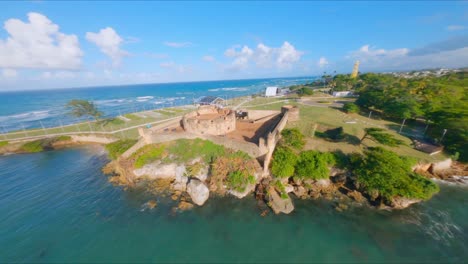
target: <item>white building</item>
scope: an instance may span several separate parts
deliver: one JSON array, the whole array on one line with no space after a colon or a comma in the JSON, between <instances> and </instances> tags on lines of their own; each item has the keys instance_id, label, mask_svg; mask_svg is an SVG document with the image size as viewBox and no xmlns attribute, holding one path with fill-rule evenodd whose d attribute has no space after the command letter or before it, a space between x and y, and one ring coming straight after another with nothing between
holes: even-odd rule
<instances>
[{"instance_id":1,"label":"white building","mask_svg":"<svg viewBox=\"0 0 468 264\"><path fill-rule=\"evenodd\" d=\"M352 96L353 94L353 92L351 91L336 91L335 93L334 91L332 95L335 97L345 97Z\"/></svg>"},{"instance_id":2,"label":"white building","mask_svg":"<svg viewBox=\"0 0 468 264\"><path fill-rule=\"evenodd\" d=\"M277 96L279 91L278 87L274 86L270 86L272 87L267 87L265 91L265 97L270 97Z\"/></svg>"}]
</instances>

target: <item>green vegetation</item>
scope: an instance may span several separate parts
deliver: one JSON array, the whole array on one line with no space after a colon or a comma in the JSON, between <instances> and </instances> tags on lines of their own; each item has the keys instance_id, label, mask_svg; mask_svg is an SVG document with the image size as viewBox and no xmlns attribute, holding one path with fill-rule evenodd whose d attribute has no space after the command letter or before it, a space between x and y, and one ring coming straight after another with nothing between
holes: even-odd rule
<instances>
[{"instance_id":1,"label":"green vegetation","mask_svg":"<svg viewBox=\"0 0 468 264\"><path fill-rule=\"evenodd\" d=\"M87 116L93 117L96 121L101 117L103 113L97 109L97 107L93 104L95 103L85 100L79 100L75 99L68 102L66 107L70 110L70 114L76 117L80 117Z\"/></svg>"},{"instance_id":2,"label":"green vegetation","mask_svg":"<svg viewBox=\"0 0 468 264\"><path fill-rule=\"evenodd\" d=\"M199 139L198 138L193 140L184 139L176 140L172 144L168 145L167 149L169 154L172 154L171 160L183 163L189 161L198 157L202 157L207 164L210 164L217 156L221 156L225 154L225 150L223 146L217 145L210 141Z\"/></svg>"},{"instance_id":3,"label":"green vegetation","mask_svg":"<svg viewBox=\"0 0 468 264\"><path fill-rule=\"evenodd\" d=\"M335 163L334 157L332 153L323 153L316 151L308 150L310 151L304 151L300 154L299 159L295 167L296 175L298 177L304 179L308 178L317 180L320 179L325 179L329 177L329 171L328 166Z\"/></svg>"},{"instance_id":4,"label":"green vegetation","mask_svg":"<svg viewBox=\"0 0 468 264\"><path fill-rule=\"evenodd\" d=\"M369 193L378 192L384 199L389 200L393 197L397 196L409 198L428 199L434 194L439 191L438 185L423 177L412 172L410 167L415 163L409 159L400 157L396 154L392 152L379 147L371 148L365 151L365 155L361 157L354 156L354 168L353 172L357 177L357 183Z\"/></svg>"},{"instance_id":5,"label":"green vegetation","mask_svg":"<svg viewBox=\"0 0 468 264\"><path fill-rule=\"evenodd\" d=\"M125 140L120 140L106 145L105 147L109 154L109 157L112 159L116 159L127 150L134 145L137 141L138 140L127 139L123 139Z\"/></svg>"},{"instance_id":6,"label":"green vegetation","mask_svg":"<svg viewBox=\"0 0 468 264\"><path fill-rule=\"evenodd\" d=\"M281 143L282 145L291 147L298 150L302 149L304 147L305 143L304 137L302 133L296 128L292 128L290 129L284 129L281 133L282 137L282 141Z\"/></svg>"},{"instance_id":7,"label":"green vegetation","mask_svg":"<svg viewBox=\"0 0 468 264\"><path fill-rule=\"evenodd\" d=\"M30 153L34 153L44 151L47 147L49 142L48 142L44 140L34 140L36 141L31 141L26 143L21 146L21 150Z\"/></svg>"},{"instance_id":8,"label":"green vegetation","mask_svg":"<svg viewBox=\"0 0 468 264\"><path fill-rule=\"evenodd\" d=\"M255 182L255 178L253 175L249 175L246 171L241 171L237 170L231 172L227 175L226 180L227 185L229 188L238 192L244 192L247 186L247 185L256 183Z\"/></svg>"},{"instance_id":9,"label":"green vegetation","mask_svg":"<svg viewBox=\"0 0 468 264\"><path fill-rule=\"evenodd\" d=\"M289 197L286 191L285 187L280 180L276 180L273 185L276 189L276 190L280 192L280 197L283 199L288 199Z\"/></svg>"},{"instance_id":10,"label":"green vegetation","mask_svg":"<svg viewBox=\"0 0 468 264\"><path fill-rule=\"evenodd\" d=\"M0 147L2 147L8 145L8 141L0 141Z\"/></svg>"},{"instance_id":11,"label":"green vegetation","mask_svg":"<svg viewBox=\"0 0 468 264\"><path fill-rule=\"evenodd\" d=\"M370 109L376 109L382 112L387 117L401 120L421 118L425 119L427 124L431 124L426 134L431 136L434 140L444 144L449 152L453 154L459 152L461 161L468 161L468 108L466 107L468 100L468 73L464 71L462 72L452 73L439 77L426 77L410 78L396 77L392 75L368 73L359 76L351 87L359 94L356 104L362 107ZM441 139L445 128L447 132L442 142Z\"/></svg>"},{"instance_id":12,"label":"green vegetation","mask_svg":"<svg viewBox=\"0 0 468 264\"><path fill-rule=\"evenodd\" d=\"M394 147L403 144L402 140L397 139L392 135L383 132L384 130L380 128L366 128L365 131L365 135L361 138L361 144L364 140L364 139L368 138L377 142L381 144Z\"/></svg>"},{"instance_id":13,"label":"green vegetation","mask_svg":"<svg viewBox=\"0 0 468 264\"><path fill-rule=\"evenodd\" d=\"M125 117L132 120L139 120L143 119L143 118L137 115L133 114L125 114L124 117Z\"/></svg>"},{"instance_id":14,"label":"green vegetation","mask_svg":"<svg viewBox=\"0 0 468 264\"><path fill-rule=\"evenodd\" d=\"M164 149L165 151L165 146L163 145L156 146L152 145L147 145L149 146L146 146L136 153L137 154L135 160L134 164L135 168L140 168L147 164L148 164L157 160L163 157Z\"/></svg>"},{"instance_id":15,"label":"green vegetation","mask_svg":"<svg viewBox=\"0 0 468 264\"><path fill-rule=\"evenodd\" d=\"M55 137L55 142L62 141L67 141L71 140L71 136L63 135L60 136L56 138Z\"/></svg>"},{"instance_id":16,"label":"green vegetation","mask_svg":"<svg viewBox=\"0 0 468 264\"><path fill-rule=\"evenodd\" d=\"M288 178L294 175L295 171L295 167L298 159L296 154L290 148L283 146L278 146L275 150L272 161L271 166L271 170L273 175L277 177L284 178Z\"/></svg>"},{"instance_id":17,"label":"green vegetation","mask_svg":"<svg viewBox=\"0 0 468 264\"><path fill-rule=\"evenodd\" d=\"M302 87L296 90L297 93L300 97L305 96L309 96L314 94L314 93L313 89L305 87Z\"/></svg>"},{"instance_id":18,"label":"green vegetation","mask_svg":"<svg viewBox=\"0 0 468 264\"><path fill-rule=\"evenodd\" d=\"M343 104L343 111L345 111L347 113L359 113L360 110L359 106L354 103L350 102Z\"/></svg>"}]
</instances>

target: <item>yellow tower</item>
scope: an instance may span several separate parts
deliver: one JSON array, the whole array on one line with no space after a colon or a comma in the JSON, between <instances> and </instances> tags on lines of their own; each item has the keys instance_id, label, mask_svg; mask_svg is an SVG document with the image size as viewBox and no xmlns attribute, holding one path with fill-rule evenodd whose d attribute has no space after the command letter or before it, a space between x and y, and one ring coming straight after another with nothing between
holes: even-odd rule
<instances>
[{"instance_id":1,"label":"yellow tower","mask_svg":"<svg viewBox=\"0 0 468 264\"><path fill-rule=\"evenodd\" d=\"M359 60L357 60L354 65L353 70L351 76L351 78L356 78L358 76L359 68L359 64L360 64Z\"/></svg>"}]
</instances>

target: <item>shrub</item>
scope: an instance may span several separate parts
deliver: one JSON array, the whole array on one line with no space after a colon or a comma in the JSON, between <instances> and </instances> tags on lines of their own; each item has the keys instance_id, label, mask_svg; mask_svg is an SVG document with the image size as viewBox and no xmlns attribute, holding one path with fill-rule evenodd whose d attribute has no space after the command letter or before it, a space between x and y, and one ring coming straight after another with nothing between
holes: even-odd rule
<instances>
[{"instance_id":1,"label":"shrub","mask_svg":"<svg viewBox=\"0 0 468 264\"><path fill-rule=\"evenodd\" d=\"M271 168L272 174L277 177L284 178L290 177L294 175L295 170L295 166L297 162L297 156L290 148L282 146L278 146L273 154L273 158Z\"/></svg>"},{"instance_id":2,"label":"shrub","mask_svg":"<svg viewBox=\"0 0 468 264\"><path fill-rule=\"evenodd\" d=\"M302 149L305 144L305 142L303 134L297 128L293 128L291 129L284 129L281 133L282 137L282 141L281 143L286 146L290 146L291 147L299 150Z\"/></svg>"},{"instance_id":3,"label":"shrub","mask_svg":"<svg viewBox=\"0 0 468 264\"><path fill-rule=\"evenodd\" d=\"M136 157L134 165L136 168L140 168L149 163L161 158L163 153L165 149L164 145L151 145L146 148L140 153L139 151Z\"/></svg>"},{"instance_id":4,"label":"shrub","mask_svg":"<svg viewBox=\"0 0 468 264\"><path fill-rule=\"evenodd\" d=\"M360 110L359 106L354 103L349 103L351 102L344 104L342 109L347 113L358 113Z\"/></svg>"},{"instance_id":5,"label":"shrub","mask_svg":"<svg viewBox=\"0 0 468 264\"><path fill-rule=\"evenodd\" d=\"M0 141L0 147L2 147L8 145L8 141Z\"/></svg>"},{"instance_id":6,"label":"shrub","mask_svg":"<svg viewBox=\"0 0 468 264\"><path fill-rule=\"evenodd\" d=\"M137 141L138 140L126 139L124 140L120 140L106 145L105 147L107 150L111 159L116 159L122 154L135 144Z\"/></svg>"},{"instance_id":7,"label":"shrub","mask_svg":"<svg viewBox=\"0 0 468 264\"><path fill-rule=\"evenodd\" d=\"M300 96L306 96L313 95L314 93L314 91L312 89L304 87L297 89L297 94Z\"/></svg>"},{"instance_id":8,"label":"shrub","mask_svg":"<svg viewBox=\"0 0 468 264\"><path fill-rule=\"evenodd\" d=\"M255 178L253 175L249 175L246 171L241 171L237 170L232 172L231 172L227 175L226 179L226 183L229 188L239 192L244 192L246 188L249 184L254 184L255 182Z\"/></svg>"},{"instance_id":9,"label":"shrub","mask_svg":"<svg viewBox=\"0 0 468 264\"><path fill-rule=\"evenodd\" d=\"M63 136L60 136L56 138L55 139L56 142L61 141L67 141L71 140L71 137L66 135L61 135Z\"/></svg>"},{"instance_id":10,"label":"shrub","mask_svg":"<svg viewBox=\"0 0 468 264\"><path fill-rule=\"evenodd\" d=\"M332 153L323 153L316 151L309 150L311 151L305 151L300 154L299 159L296 165L295 170L298 177L303 179L307 178L314 179L325 179L329 177L329 172L328 165L334 163L334 158Z\"/></svg>"},{"instance_id":11,"label":"shrub","mask_svg":"<svg viewBox=\"0 0 468 264\"><path fill-rule=\"evenodd\" d=\"M377 190L382 197L388 200L395 196L399 196L408 198L427 199L439 191L439 186L427 179L411 171L411 167L414 161L410 159L400 157L395 153L379 147L371 148L365 151L365 155L359 160L355 158L353 172L357 177L358 184L368 191Z\"/></svg>"},{"instance_id":12,"label":"shrub","mask_svg":"<svg viewBox=\"0 0 468 264\"><path fill-rule=\"evenodd\" d=\"M285 187L282 183L282 182L278 180L277 179L274 183L275 188L280 192L280 197L283 199L288 199L289 197L286 191Z\"/></svg>"},{"instance_id":13,"label":"shrub","mask_svg":"<svg viewBox=\"0 0 468 264\"><path fill-rule=\"evenodd\" d=\"M47 146L46 142L43 140L35 140L37 141L33 141L25 143L21 148L22 151L33 153L38 152L44 151Z\"/></svg>"}]
</instances>

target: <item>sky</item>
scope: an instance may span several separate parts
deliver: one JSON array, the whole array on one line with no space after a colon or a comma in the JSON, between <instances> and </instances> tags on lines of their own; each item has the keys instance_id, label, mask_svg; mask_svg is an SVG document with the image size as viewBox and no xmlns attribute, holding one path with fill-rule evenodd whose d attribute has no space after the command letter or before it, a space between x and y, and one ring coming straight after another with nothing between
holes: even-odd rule
<instances>
[{"instance_id":1,"label":"sky","mask_svg":"<svg viewBox=\"0 0 468 264\"><path fill-rule=\"evenodd\" d=\"M52 88L211 80L306 76L320 75L324 72L349 73L356 59L360 61L360 71L399 71L430 68L455 68L468 66L468 1L356 2L347 1L329 2L304 1L292 2L267 1L249 2L182 2L68 1L33 1L15 2L0 1L0 89L9 91Z\"/></svg>"}]
</instances>

